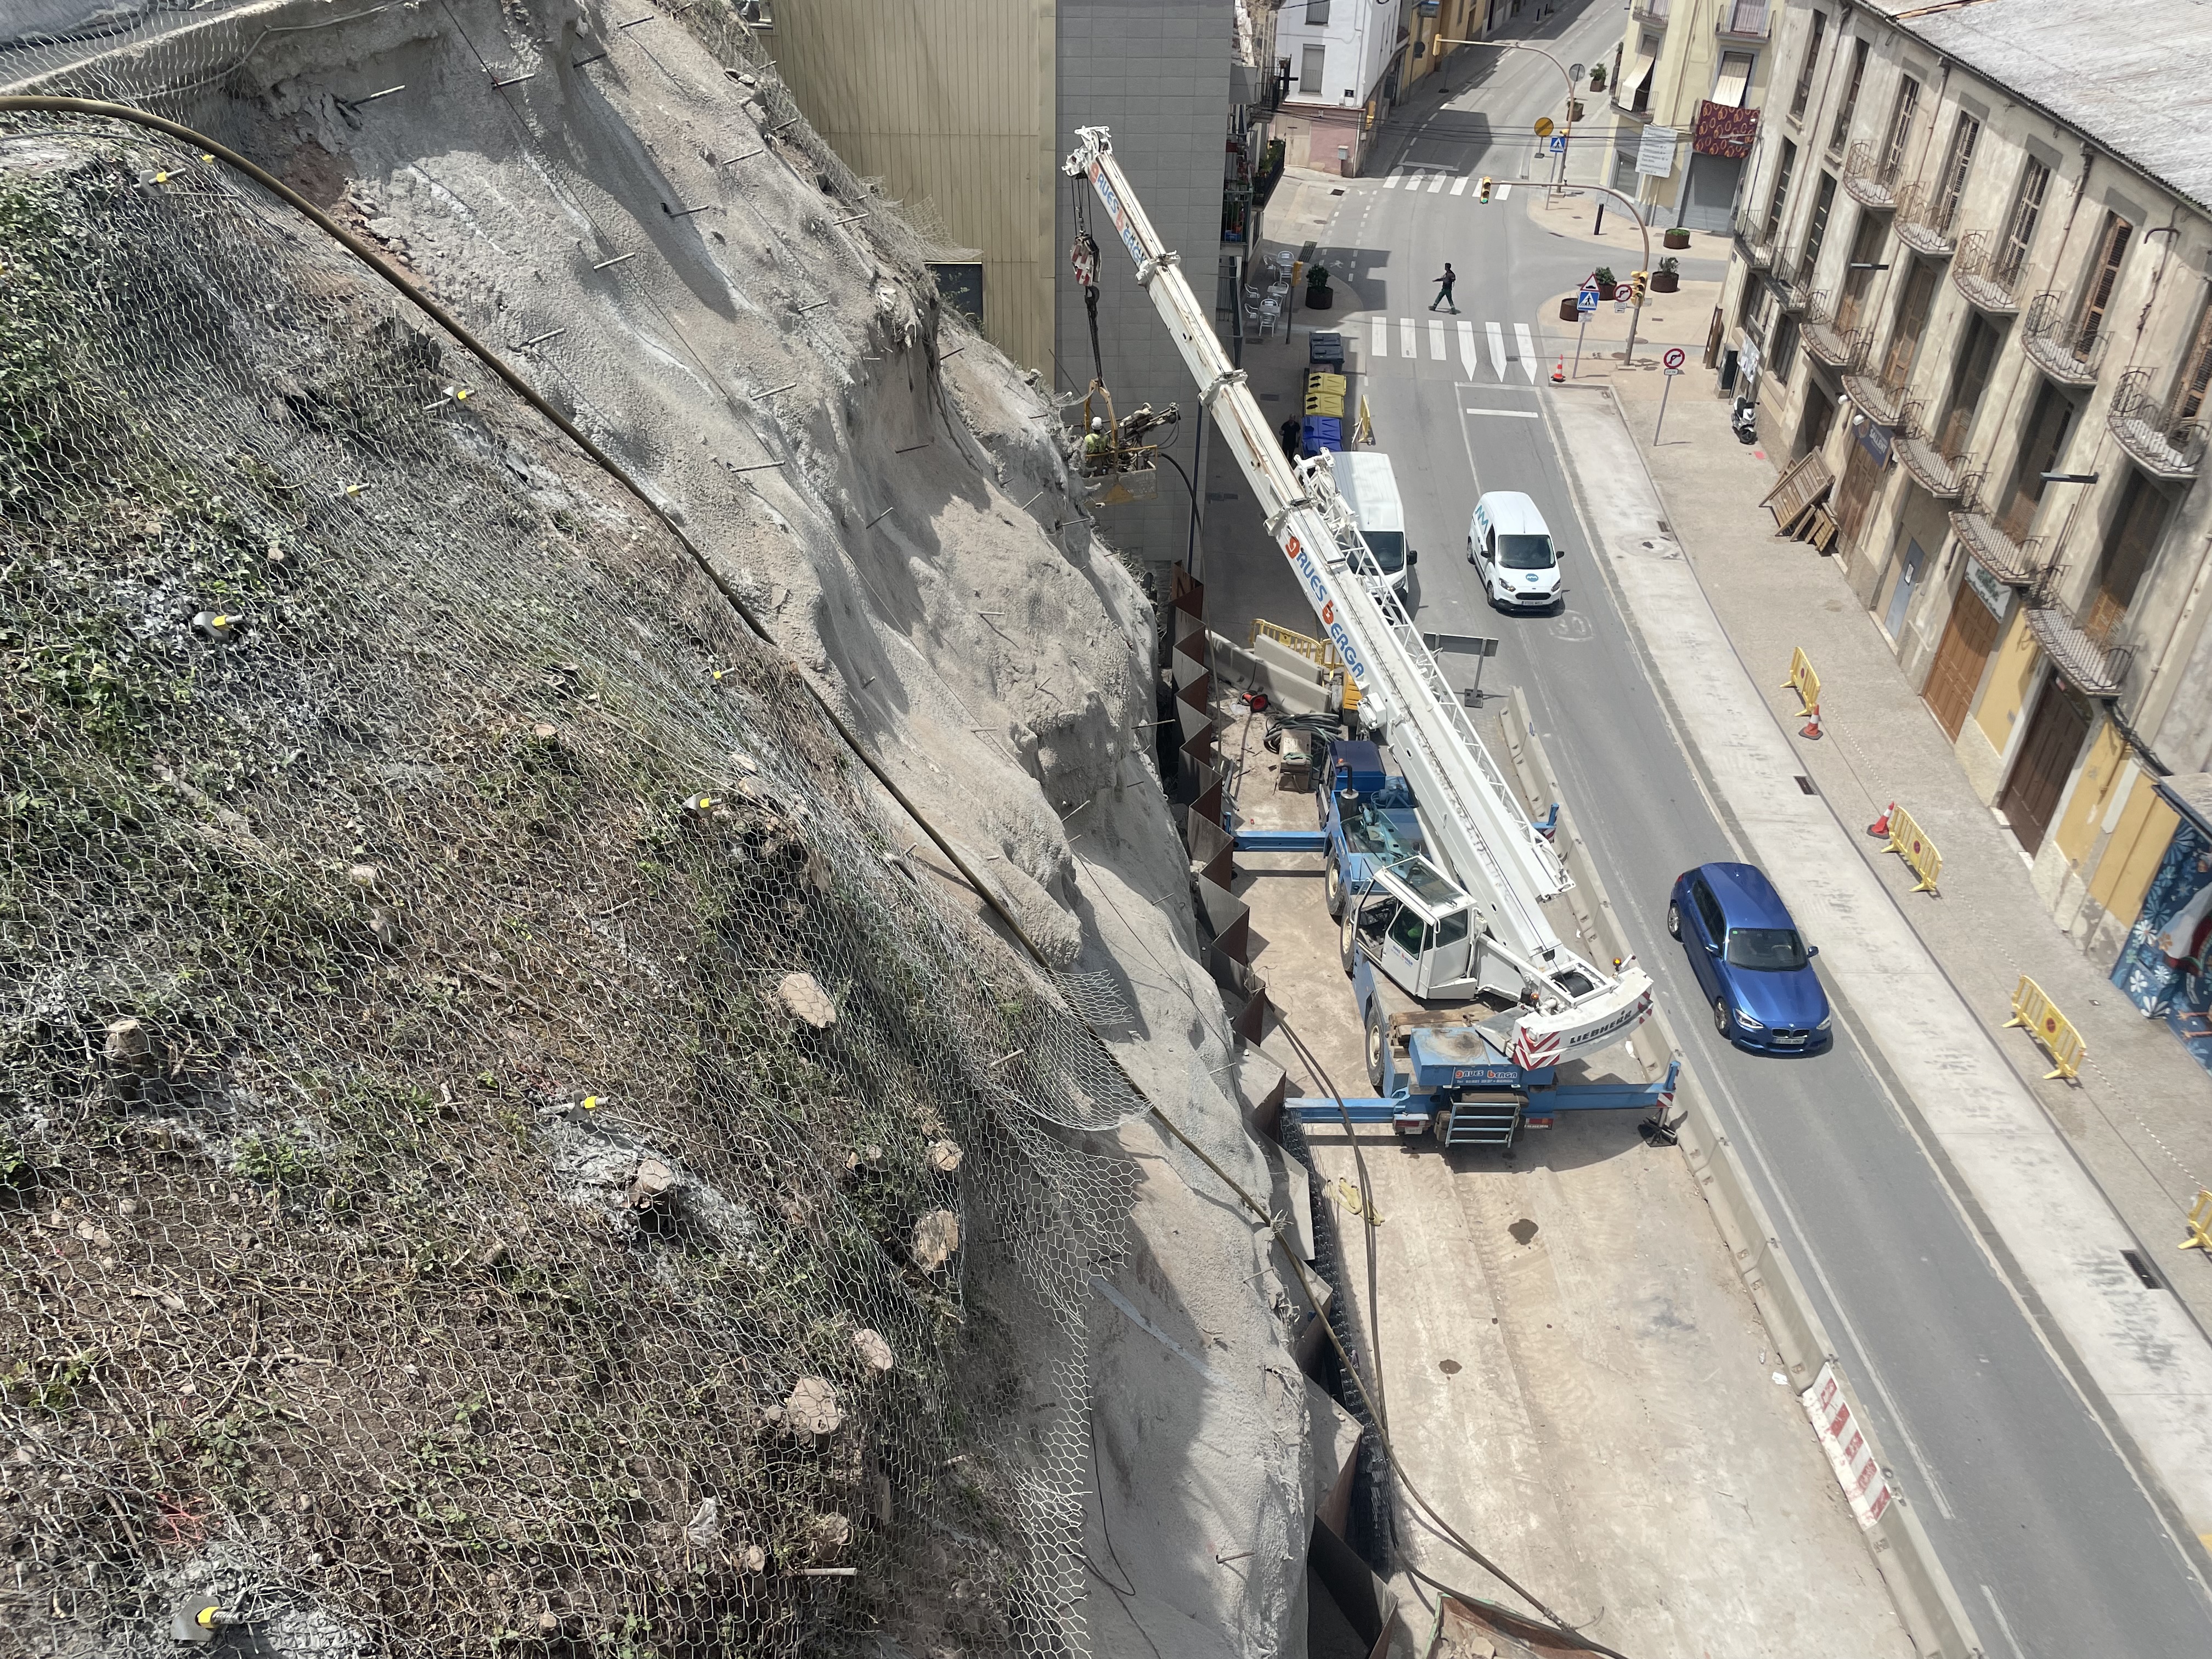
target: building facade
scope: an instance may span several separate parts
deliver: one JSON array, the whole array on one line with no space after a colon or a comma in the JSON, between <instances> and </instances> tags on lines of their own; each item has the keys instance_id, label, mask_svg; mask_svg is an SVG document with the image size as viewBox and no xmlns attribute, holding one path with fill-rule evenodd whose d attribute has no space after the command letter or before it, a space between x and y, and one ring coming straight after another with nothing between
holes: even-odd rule
<instances>
[{"instance_id":1,"label":"building facade","mask_svg":"<svg viewBox=\"0 0 2212 1659\"><path fill-rule=\"evenodd\" d=\"M2212 495L2202 483L2212 343L2212 154L2141 69L2138 42L2159 41L2159 75L2185 91L2212 65L2212 21L2187 0L2118 0L2094 18L2031 0L1939 8L1792 0L1776 33L1774 88L1739 211L1716 342L1744 369L1770 443L1827 478L1832 547L1979 794L2008 823L2056 921L2106 964L2151 939L2212 882L2212 856L2183 858L2193 882L2160 876L2188 827L2186 780L2212 765L2212 642L2206 636Z\"/></svg>"},{"instance_id":2,"label":"building facade","mask_svg":"<svg viewBox=\"0 0 2212 1659\"><path fill-rule=\"evenodd\" d=\"M1698 230L1723 233L1731 225L1777 55L1774 30L1784 14L1779 0L1634 0L1623 40L1608 70L1608 93L1614 125L1611 186L1634 196L1649 221ZM1638 171L1646 134L1656 128L1674 132L1670 167L1663 173Z\"/></svg>"},{"instance_id":3,"label":"building facade","mask_svg":"<svg viewBox=\"0 0 2212 1659\"><path fill-rule=\"evenodd\" d=\"M1276 131L1286 142L1290 166L1358 174L1397 87L1397 73L1403 52L1410 48L1410 15L1401 3L1376 4L1375 0L1285 0L1277 13L1275 47L1279 73L1288 76L1286 91L1275 120Z\"/></svg>"},{"instance_id":4,"label":"building facade","mask_svg":"<svg viewBox=\"0 0 2212 1659\"><path fill-rule=\"evenodd\" d=\"M1267 77L1255 53L1276 51L1267 0L1240 9L1237 0L779 0L776 64L808 118L856 174L881 179L893 198L930 203L950 241L981 253L984 333L1061 397L1080 397L1094 374L1090 319L1071 266L1078 185L1059 171L1079 127L1104 125L1153 225L1176 252L1201 300L1234 292L1261 229L1256 179L1265 161ZM1194 481L1200 427L1189 374L1110 229L1093 223L1101 250L1097 355L1118 410L1178 403L1187 417L1162 440ZM1157 565L1183 556L1194 504L1174 470L1164 466L1148 498L1099 507L1102 528L1121 549Z\"/></svg>"}]
</instances>

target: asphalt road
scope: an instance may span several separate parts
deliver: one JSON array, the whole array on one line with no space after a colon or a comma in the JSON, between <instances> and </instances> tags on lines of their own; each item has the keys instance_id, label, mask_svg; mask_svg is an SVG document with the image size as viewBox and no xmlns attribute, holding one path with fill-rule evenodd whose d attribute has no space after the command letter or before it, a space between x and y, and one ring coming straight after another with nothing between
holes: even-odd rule
<instances>
[{"instance_id":1,"label":"asphalt road","mask_svg":"<svg viewBox=\"0 0 2212 1659\"><path fill-rule=\"evenodd\" d=\"M1692 864L1737 856L1725 819L1669 721L1571 502L1536 400L1546 395L1511 362L1502 380L1485 361L1471 380L1460 360L1400 356L1374 362L1362 386L1397 467L1413 545L1421 550L1419 617L1425 628L1500 638L1486 683L1521 684L1640 959L1653 974L1676 1036L1738 1143L1891 1453L1899 1486L1916 1504L1989 1654L2028 1659L2212 1651L2212 1602L2159 1514L1969 1222L1848 1018L1831 1054L1799 1060L1754 1059L1721 1042L1663 915L1672 879ZM1462 313L1477 324L1525 322L1588 269L1589 253L1544 234L1520 209L1364 183L1348 190L1322 255L1352 278L1367 308L1422 322L1443 260L1458 267ZM1519 179L1528 140L1503 137L1557 101L1558 71L1533 54L1504 54L1444 112L1413 117L1384 143L1382 161ZM1563 615L1501 617L1483 599L1464 554L1467 519L1482 489L1519 489L1533 496L1570 554ZM1616 9L1592 7L1565 25L1563 57L1607 59L1621 21Z\"/></svg>"}]
</instances>

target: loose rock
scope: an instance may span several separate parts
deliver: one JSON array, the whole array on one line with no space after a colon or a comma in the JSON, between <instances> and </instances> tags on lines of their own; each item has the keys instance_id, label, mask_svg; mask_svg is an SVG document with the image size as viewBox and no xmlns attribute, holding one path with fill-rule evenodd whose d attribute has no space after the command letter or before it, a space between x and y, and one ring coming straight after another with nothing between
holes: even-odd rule
<instances>
[{"instance_id":1,"label":"loose rock","mask_svg":"<svg viewBox=\"0 0 2212 1659\"><path fill-rule=\"evenodd\" d=\"M793 1433L803 1436L817 1436L833 1433L845 1419L831 1384L818 1376L801 1376L782 1405L782 1420Z\"/></svg>"},{"instance_id":2,"label":"loose rock","mask_svg":"<svg viewBox=\"0 0 2212 1659\"><path fill-rule=\"evenodd\" d=\"M793 1016L816 1030L824 1030L835 1023L836 1015L835 1005L813 976L802 971L785 975L777 987L779 998Z\"/></svg>"},{"instance_id":3,"label":"loose rock","mask_svg":"<svg viewBox=\"0 0 2212 1659\"><path fill-rule=\"evenodd\" d=\"M958 1144L948 1139L941 1139L933 1143L927 1150L927 1158L930 1168L939 1173L950 1174L958 1170L964 1153Z\"/></svg>"},{"instance_id":4,"label":"loose rock","mask_svg":"<svg viewBox=\"0 0 2212 1659\"><path fill-rule=\"evenodd\" d=\"M933 1273L941 1267L959 1245L959 1218L952 1211L940 1210L927 1213L915 1223L911 1249L912 1258L923 1271Z\"/></svg>"},{"instance_id":5,"label":"loose rock","mask_svg":"<svg viewBox=\"0 0 2212 1659\"><path fill-rule=\"evenodd\" d=\"M892 1352L886 1340L875 1330L865 1328L856 1332L853 1338L853 1346L863 1363L872 1370L887 1372L893 1368L894 1361Z\"/></svg>"}]
</instances>

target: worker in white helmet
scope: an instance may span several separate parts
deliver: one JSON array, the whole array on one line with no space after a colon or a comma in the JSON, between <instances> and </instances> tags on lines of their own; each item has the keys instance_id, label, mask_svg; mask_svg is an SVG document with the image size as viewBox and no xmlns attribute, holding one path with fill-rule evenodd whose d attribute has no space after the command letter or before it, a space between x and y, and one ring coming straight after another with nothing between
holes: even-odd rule
<instances>
[{"instance_id":1,"label":"worker in white helmet","mask_svg":"<svg viewBox=\"0 0 2212 1659\"><path fill-rule=\"evenodd\" d=\"M1103 471L1109 463L1112 447L1103 417L1093 417L1082 447L1085 471Z\"/></svg>"}]
</instances>

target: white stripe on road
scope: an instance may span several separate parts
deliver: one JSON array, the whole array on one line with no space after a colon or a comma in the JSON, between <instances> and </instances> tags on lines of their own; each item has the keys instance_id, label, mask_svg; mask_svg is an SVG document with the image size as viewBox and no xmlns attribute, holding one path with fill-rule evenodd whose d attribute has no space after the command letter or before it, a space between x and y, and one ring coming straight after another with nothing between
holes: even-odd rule
<instances>
[{"instance_id":1,"label":"white stripe on road","mask_svg":"<svg viewBox=\"0 0 2212 1659\"><path fill-rule=\"evenodd\" d=\"M1446 339L1444 325L1441 319L1431 319L1427 324L1431 360L1443 362L1447 360Z\"/></svg>"},{"instance_id":2,"label":"white stripe on road","mask_svg":"<svg viewBox=\"0 0 2212 1659\"><path fill-rule=\"evenodd\" d=\"M1443 191L1449 176L1441 172L1433 176L1428 186L1429 193L1437 193Z\"/></svg>"},{"instance_id":3,"label":"white stripe on road","mask_svg":"<svg viewBox=\"0 0 2212 1659\"><path fill-rule=\"evenodd\" d=\"M1524 323L1516 323L1516 336L1522 363L1529 381L1533 384L1537 380L1539 372L1536 359L1536 350L1529 326Z\"/></svg>"},{"instance_id":4,"label":"white stripe on road","mask_svg":"<svg viewBox=\"0 0 2212 1659\"><path fill-rule=\"evenodd\" d=\"M1417 356L1416 331L1414 320L1409 318L1402 318L1399 319L1401 345L1401 356L1410 360Z\"/></svg>"},{"instance_id":5,"label":"white stripe on road","mask_svg":"<svg viewBox=\"0 0 2212 1659\"><path fill-rule=\"evenodd\" d=\"M1506 200L1510 196L1511 186L1510 183L1500 183L1493 186L1493 199L1501 202Z\"/></svg>"},{"instance_id":6,"label":"white stripe on road","mask_svg":"<svg viewBox=\"0 0 2212 1659\"><path fill-rule=\"evenodd\" d=\"M1474 378L1478 362L1475 337L1472 322L1463 319L1457 323L1456 327L1461 360L1466 374L1470 380Z\"/></svg>"},{"instance_id":7,"label":"white stripe on road","mask_svg":"<svg viewBox=\"0 0 2212 1659\"><path fill-rule=\"evenodd\" d=\"M1404 175L1402 169L1393 170L1385 180L1383 185L1385 189L1395 189Z\"/></svg>"},{"instance_id":8,"label":"white stripe on road","mask_svg":"<svg viewBox=\"0 0 2212 1659\"><path fill-rule=\"evenodd\" d=\"M1502 327L1497 321L1486 322L1489 356L1495 373L1501 380L1506 378L1506 355Z\"/></svg>"},{"instance_id":9,"label":"white stripe on road","mask_svg":"<svg viewBox=\"0 0 2212 1659\"><path fill-rule=\"evenodd\" d=\"M1540 419L1540 411L1469 406L1464 408L1463 412L1468 415L1477 415L1517 418Z\"/></svg>"},{"instance_id":10,"label":"white stripe on road","mask_svg":"<svg viewBox=\"0 0 2212 1659\"><path fill-rule=\"evenodd\" d=\"M1466 190L1470 181L1469 177L1462 176L1453 182L1449 193L1455 197L1462 195Z\"/></svg>"},{"instance_id":11,"label":"white stripe on road","mask_svg":"<svg viewBox=\"0 0 2212 1659\"><path fill-rule=\"evenodd\" d=\"M1371 356L1377 360L1387 358L1389 352L1389 319L1380 315L1370 318L1370 333Z\"/></svg>"}]
</instances>

